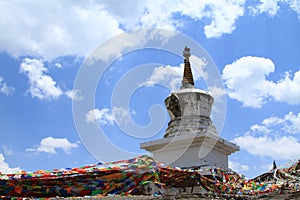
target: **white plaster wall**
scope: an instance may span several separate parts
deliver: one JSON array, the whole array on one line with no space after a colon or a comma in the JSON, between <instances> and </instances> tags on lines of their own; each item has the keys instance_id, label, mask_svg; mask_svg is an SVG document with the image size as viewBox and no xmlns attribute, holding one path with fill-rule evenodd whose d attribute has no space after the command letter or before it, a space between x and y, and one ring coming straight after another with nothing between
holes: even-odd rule
<instances>
[{"instance_id":1,"label":"white plaster wall","mask_svg":"<svg viewBox=\"0 0 300 200\"><path fill-rule=\"evenodd\" d=\"M192 146L188 148L189 149L179 147L172 149L165 149L162 151L157 151L153 152L153 155L154 159L162 163L173 166L174 167L185 167L200 166L204 165L217 166L223 168L228 168L228 155L216 149L206 148L202 148L202 150L200 151L200 146ZM201 154L199 157L199 152L203 152L202 153L202 157Z\"/></svg>"}]
</instances>

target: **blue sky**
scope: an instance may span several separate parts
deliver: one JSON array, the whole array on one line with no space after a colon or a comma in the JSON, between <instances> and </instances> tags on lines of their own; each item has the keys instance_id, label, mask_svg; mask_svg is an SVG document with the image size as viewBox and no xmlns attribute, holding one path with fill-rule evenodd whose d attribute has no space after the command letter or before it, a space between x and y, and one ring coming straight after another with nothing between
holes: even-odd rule
<instances>
[{"instance_id":1,"label":"blue sky","mask_svg":"<svg viewBox=\"0 0 300 200\"><path fill-rule=\"evenodd\" d=\"M256 1L234 0L230 1L163 1L158 2L144 1L0 1L0 128L1 132L0 153L0 171L8 173L20 170L34 171L40 169L47 169L82 166L100 161L117 160L140 154L147 153L139 149L139 143L162 137L169 119L163 103L170 91L178 89L182 73L182 51L184 43L190 46L197 44L203 47L215 64L215 67L209 60L193 59L196 88L210 89L216 100L226 98L225 105L226 109L224 126L219 128L221 137L239 144L241 150L230 156L230 167L250 178L270 169L274 159L279 166L300 159L300 0L262 0ZM148 48L143 34L139 32L140 28L157 28L164 31L157 33L160 38L161 46L156 48ZM223 81L225 91L211 87L206 76L211 77L211 69L217 69L219 76L213 77ZM177 41L180 48L167 49L163 45L172 40L173 34L183 35L187 40ZM93 55L101 59L92 64L97 67L88 68L89 61L93 60ZM207 55L195 47L190 50L192 54ZM132 30L134 34L126 34Z\"/></svg>"}]
</instances>

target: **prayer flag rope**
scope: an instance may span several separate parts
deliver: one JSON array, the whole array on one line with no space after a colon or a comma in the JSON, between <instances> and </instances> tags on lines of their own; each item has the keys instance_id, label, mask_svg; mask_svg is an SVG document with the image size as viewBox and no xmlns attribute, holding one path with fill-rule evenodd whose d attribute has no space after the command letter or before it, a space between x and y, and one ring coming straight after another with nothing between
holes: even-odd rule
<instances>
[{"instance_id":1,"label":"prayer flag rope","mask_svg":"<svg viewBox=\"0 0 300 200\"><path fill-rule=\"evenodd\" d=\"M76 168L56 169L51 171L41 170L34 172L28 172L22 171L15 174L0 174L0 196L5 198L14 197L75 197L90 196L113 195L125 195L148 194L146 187L152 184L161 189L161 194L169 188L199 187L208 192L232 195L256 195L276 192L280 193L285 192L296 192L300 191L300 160L288 168L276 169L249 180L232 171L218 168L210 168L210 175L202 175L203 169L184 169L165 166L157 162L148 156L144 155L132 159L102 164L98 164Z\"/></svg>"}]
</instances>

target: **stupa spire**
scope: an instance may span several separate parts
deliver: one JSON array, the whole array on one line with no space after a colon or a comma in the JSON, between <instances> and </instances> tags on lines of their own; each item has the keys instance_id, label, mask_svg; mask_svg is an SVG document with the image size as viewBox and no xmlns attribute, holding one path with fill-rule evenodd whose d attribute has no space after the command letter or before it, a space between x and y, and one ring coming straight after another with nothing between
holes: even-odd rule
<instances>
[{"instance_id":1,"label":"stupa spire","mask_svg":"<svg viewBox=\"0 0 300 200\"><path fill-rule=\"evenodd\" d=\"M181 89L186 88L194 88L194 84L193 75L191 70L191 66L189 61L189 57L191 56L190 50L191 49L186 46L184 49L183 53L184 59L184 71L182 83Z\"/></svg>"}]
</instances>

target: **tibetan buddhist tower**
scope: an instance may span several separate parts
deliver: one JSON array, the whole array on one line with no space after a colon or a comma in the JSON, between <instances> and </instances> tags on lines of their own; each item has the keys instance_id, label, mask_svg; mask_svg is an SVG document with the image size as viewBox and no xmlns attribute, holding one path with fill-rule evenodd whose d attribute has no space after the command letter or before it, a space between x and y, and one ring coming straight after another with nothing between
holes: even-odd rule
<instances>
[{"instance_id":1,"label":"tibetan buddhist tower","mask_svg":"<svg viewBox=\"0 0 300 200\"><path fill-rule=\"evenodd\" d=\"M189 57L191 56L189 47L185 47L183 52L184 60L184 71L181 89L172 93L164 101L170 117L170 122L168 123L168 127L164 135L164 138L147 142L141 144L140 147L152 153L155 160L176 167L191 167L214 166L224 168L228 168L228 156L240 149L237 145L219 137L219 135L210 117L214 99L208 92L195 88Z\"/></svg>"}]
</instances>

